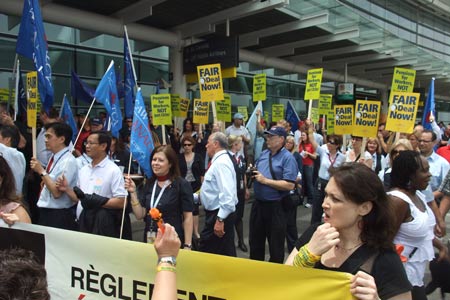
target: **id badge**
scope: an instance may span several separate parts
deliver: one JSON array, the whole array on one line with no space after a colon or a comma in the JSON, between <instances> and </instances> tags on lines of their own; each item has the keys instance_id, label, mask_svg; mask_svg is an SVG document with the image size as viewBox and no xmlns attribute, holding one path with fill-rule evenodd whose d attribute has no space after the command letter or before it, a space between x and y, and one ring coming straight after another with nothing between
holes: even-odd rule
<instances>
[{"instance_id":1,"label":"id badge","mask_svg":"<svg viewBox=\"0 0 450 300\"><path fill-rule=\"evenodd\" d=\"M147 243L152 244L154 244L156 237L156 232L152 231L148 231L147 234Z\"/></svg>"},{"instance_id":2,"label":"id badge","mask_svg":"<svg viewBox=\"0 0 450 300\"><path fill-rule=\"evenodd\" d=\"M244 181L242 178L240 181L240 190L244 189Z\"/></svg>"}]
</instances>

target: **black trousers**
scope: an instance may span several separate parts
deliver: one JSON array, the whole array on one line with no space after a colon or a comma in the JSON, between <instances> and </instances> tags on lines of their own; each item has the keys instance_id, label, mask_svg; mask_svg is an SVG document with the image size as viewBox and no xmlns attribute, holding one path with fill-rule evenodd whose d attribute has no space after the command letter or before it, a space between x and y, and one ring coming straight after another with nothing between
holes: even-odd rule
<instances>
[{"instance_id":1,"label":"black trousers","mask_svg":"<svg viewBox=\"0 0 450 300\"><path fill-rule=\"evenodd\" d=\"M312 206L311 223L309 224L314 224L318 223L322 221L323 210L322 206L325 196L325 188L329 181L322 179L319 177L316 182L315 189L313 207Z\"/></svg>"},{"instance_id":2,"label":"black trousers","mask_svg":"<svg viewBox=\"0 0 450 300\"><path fill-rule=\"evenodd\" d=\"M286 213L283 209L280 201L265 201L255 200L252 206L250 218L250 231L249 235L250 257L251 259L263 261L265 260L265 243L267 238L269 246L270 262L283 263L285 254L284 243L286 235L287 222L286 217Z\"/></svg>"},{"instance_id":3,"label":"black trousers","mask_svg":"<svg viewBox=\"0 0 450 300\"><path fill-rule=\"evenodd\" d=\"M221 238L214 234L214 226L217 218L218 210L210 211L205 210L205 225L200 235L200 240L199 251L203 252L223 255L237 257L234 241L234 235L235 213L230 213L224 221L224 227L225 235Z\"/></svg>"},{"instance_id":4,"label":"black trousers","mask_svg":"<svg viewBox=\"0 0 450 300\"><path fill-rule=\"evenodd\" d=\"M44 226L57 228L69 230L78 230L78 226L75 220L75 212L73 208L59 209L39 208L39 217L38 224Z\"/></svg>"}]
</instances>

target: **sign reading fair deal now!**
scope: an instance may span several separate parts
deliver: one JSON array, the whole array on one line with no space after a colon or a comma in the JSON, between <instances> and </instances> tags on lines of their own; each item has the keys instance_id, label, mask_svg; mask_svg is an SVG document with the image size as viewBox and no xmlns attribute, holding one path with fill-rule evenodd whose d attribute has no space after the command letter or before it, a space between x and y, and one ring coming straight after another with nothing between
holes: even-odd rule
<instances>
[{"instance_id":1,"label":"sign reading fair deal now!","mask_svg":"<svg viewBox=\"0 0 450 300\"><path fill-rule=\"evenodd\" d=\"M390 96L389 106L386 124L386 129L395 132L408 133L412 133L414 128L414 124L417 112L418 105L420 94L418 93L409 93L393 92Z\"/></svg>"},{"instance_id":2,"label":"sign reading fair deal now!","mask_svg":"<svg viewBox=\"0 0 450 300\"><path fill-rule=\"evenodd\" d=\"M375 101L357 100L355 107L355 115L353 129L353 135L363 137L376 137L378 130L378 123L380 112L381 106L379 101Z\"/></svg>"},{"instance_id":3,"label":"sign reading fair deal now!","mask_svg":"<svg viewBox=\"0 0 450 300\"><path fill-rule=\"evenodd\" d=\"M159 94L157 95L151 95L151 104L153 120L153 125L171 125L172 123L171 97L170 94Z\"/></svg>"},{"instance_id":4,"label":"sign reading fair deal now!","mask_svg":"<svg viewBox=\"0 0 450 300\"><path fill-rule=\"evenodd\" d=\"M209 65L197 66L197 70L198 76L200 93L202 101L218 101L224 99L221 72L221 68L220 64L211 64Z\"/></svg>"},{"instance_id":5,"label":"sign reading fair deal now!","mask_svg":"<svg viewBox=\"0 0 450 300\"><path fill-rule=\"evenodd\" d=\"M204 101L200 99L194 99L193 116L193 121L194 123L203 124L207 124L209 120L209 101Z\"/></svg>"},{"instance_id":6,"label":"sign reading fair deal now!","mask_svg":"<svg viewBox=\"0 0 450 300\"><path fill-rule=\"evenodd\" d=\"M26 74L27 80L27 85L26 89L27 93L27 126L33 128L37 127L36 126L37 120L37 112L38 92L38 88L37 73L35 70L34 72L30 72Z\"/></svg>"},{"instance_id":7,"label":"sign reading fair deal now!","mask_svg":"<svg viewBox=\"0 0 450 300\"><path fill-rule=\"evenodd\" d=\"M334 106L335 118L335 125L334 130L335 134L340 134L338 135L347 134L352 134L353 124L353 106L351 105L336 105Z\"/></svg>"}]
</instances>

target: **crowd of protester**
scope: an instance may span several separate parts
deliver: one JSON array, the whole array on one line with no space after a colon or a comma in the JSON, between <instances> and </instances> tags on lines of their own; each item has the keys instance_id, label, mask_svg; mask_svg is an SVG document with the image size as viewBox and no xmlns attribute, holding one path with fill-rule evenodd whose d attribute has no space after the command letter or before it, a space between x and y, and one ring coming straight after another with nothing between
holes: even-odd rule
<instances>
[{"instance_id":1,"label":"crowd of protester","mask_svg":"<svg viewBox=\"0 0 450 300\"><path fill-rule=\"evenodd\" d=\"M255 136L244 126L244 115L236 113L230 126L223 128L217 123L203 129L190 118L184 120L182 128L154 126L149 118L154 146L150 161L153 177L143 179L139 165L130 156L129 148L132 119L125 119L119 137L112 137L105 127L107 121L102 113L93 117L78 114L79 139L72 145L73 130L60 119L55 109L40 114L41 128L37 137L37 156L31 154L32 138L24 126L12 120L11 115L2 104L0 111L0 218L10 225L23 222L119 238L132 239L130 214L145 222L143 241L158 244L164 238L148 213L151 208L158 208L166 222L173 226L165 235L177 240L177 247L236 257L236 247L249 254L250 259L265 261L267 242L271 262L352 273L351 293L358 299L425 299L424 272L428 262L434 258L433 246L439 250L439 259L448 259L446 251L440 240L445 234L445 216L450 208L450 144L450 126L440 128L435 122L431 131L418 124L409 135L388 132L381 123L376 137L364 139L358 136L345 137L327 133L326 129L308 119L300 121L294 133L289 122L281 120L267 127L264 120L258 121ZM297 210L300 205L311 208L311 228L296 228ZM244 210L252 192L253 196L249 224L243 222ZM402 244L407 261L402 262L394 250L394 244ZM265 138L262 150L253 149L256 138ZM205 210L204 224L199 224L199 210ZM161 270L171 273L174 268L170 263ZM286 250L291 253L285 261ZM249 238L245 239L247 229Z\"/></svg>"}]
</instances>

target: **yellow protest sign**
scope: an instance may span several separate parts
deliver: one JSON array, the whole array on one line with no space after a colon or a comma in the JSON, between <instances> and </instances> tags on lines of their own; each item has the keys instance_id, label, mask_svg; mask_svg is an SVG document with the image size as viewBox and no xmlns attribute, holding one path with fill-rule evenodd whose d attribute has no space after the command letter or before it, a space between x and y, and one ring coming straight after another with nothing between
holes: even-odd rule
<instances>
[{"instance_id":1,"label":"yellow protest sign","mask_svg":"<svg viewBox=\"0 0 450 300\"><path fill-rule=\"evenodd\" d=\"M26 86L27 92L27 126L33 128L37 127L36 126L37 120L37 114L38 92L38 88L37 73L35 70L34 72L30 72L26 74L27 82L27 88Z\"/></svg>"},{"instance_id":2,"label":"yellow protest sign","mask_svg":"<svg viewBox=\"0 0 450 300\"><path fill-rule=\"evenodd\" d=\"M386 124L386 129L394 132L409 133L413 133L414 124L417 112L418 105L420 97L420 93L407 93L395 92L390 95L388 114Z\"/></svg>"},{"instance_id":3,"label":"yellow protest sign","mask_svg":"<svg viewBox=\"0 0 450 300\"><path fill-rule=\"evenodd\" d=\"M406 92L411 93L413 92L416 73L416 71L411 69L400 68L396 67L394 70L393 78L391 88L391 92Z\"/></svg>"},{"instance_id":4,"label":"yellow protest sign","mask_svg":"<svg viewBox=\"0 0 450 300\"><path fill-rule=\"evenodd\" d=\"M320 96L318 104L318 111L319 115L327 114L331 109L332 103L332 94L320 94Z\"/></svg>"},{"instance_id":5,"label":"yellow protest sign","mask_svg":"<svg viewBox=\"0 0 450 300\"><path fill-rule=\"evenodd\" d=\"M151 104L153 120L153 125L171 125L172 123L171 94L158 94L156 95L151 95Z\"/></svg>"},{"instance_id":6,"label":"yellow protest sign","mask_svg":"<svg viewBox=\"0 0 450 300\"><path fill-rule=\"evenodd\" d=\"M335 132L334 128L335 122L334 110L329 110L326 115L326 126L327 134L330 135L334 134Z\"/></svg>"},{"instance_id":7,"label":"yellow protest sign","mask_svg":"<svg viewBox=\"0 0 450 300\"><path fill-rule=\"evenodd\" d=\"M245 123L248 119L248 111L246 106L238 106L237 108L237 112L241 113L244 117L244 121Z\"/></svg>"},{"instance_id":8,"label":"yellow protest sign","mask_svg":"<svg viewBox=\"0 0 450 300\"><path fill-rule=\"evenodd\" d=\"M197 70L199 83L199 88L202 101L218 101L224 99L223 87L222 83L221 68L220 64L211 64L207 65L197 66Z\"/></svg>"},{"instance_id":9,"label":"yellow protest sign","mask_svg":"<svg viewBox=\"0 0 450 300\"><path fill-rule=\"evenodd\" d=\"M378 132L378 124L381 107L381 103L378 101L356 100L355 111L353 130L353 135L363 137L376 137Z\"/></svg>"},{"instance_id":10,"label":"yellow protest sign","mask_svg":"<svg viewBox=\"0 0 450 300\"><path fill-rule=\"evenodd\" d=\"M321 84L323 72L323 68L320 68L316 69L312 69L308 70L307 76L307 80L305 88L304 100L311 100L318 99L320 98L320 94Z\"/></svg>"},{"instance_id":11,"label":"yellow protest sign","mask_svg":"<svg viewBox=\"0 0 450 300\"><path fill-rule=\"evenodd\" d=\"M218 120L226 122L231 122L231 96L228 94L224 93L224 100L216 101L215 103L216 107L217 119Z\"/></svg>"},{"instance_id":12,"label":"yellow protest sign","mask_svg":"<svg viewBox=\"0 0 450 300\"><path fill-rule=\"evenodd\" d=\"M335 133L340 135L345 134L352 134L353 112L353 106L351 105L335 105L334 107L335 121L334 125L335 125L334 129Z\"/></svg>"},{"instance_id":13,"label":"yellow protest sign","mask_svg":"<svg viewBox=\"0 0 450 300\"><path fill-rule=\"evenodd\" d=\"M312 107L311 110L311 121L314 123L318 123L320 118L319 113L319 111L317 107Z\"/></svg>"},{"instance_id":14,"label":"yellow protest sign","mask_svg":"<svg viewBox=\"0 0 450 300\"><path fill-rule=\"evenodd\" d=\"M273 104L272 107L272 122L276 122L282 119L284 119L284 105L282 104Z\"/></svg>"},{"instance_id":15,"label":"yellow protest sign","mask_svg":"<svg viewBox=\"0 0 450 300\"><path fill-rule=\"evenodd\" d=\"M266 74L258 74L253 77L253 101L265 101L266 99Z\"/></svg>"},{"instance_id":16,"label":"yellow protest sign","mask_svg":"<svg viewBox=\"0 0 450 300\"><path fill-rule=\"evenodd\" d=\"M175 117L180 117L180 95L178 94L171 94L171 102L172 116Z\"/></svg>"},{"instance_id":17,"label":"yellow protest sign","mask_svg":"<svg viewBox=\"0 0 450 300\"><path fill-rule=\"evenodd\" d=\"M186 118L187 116L188 111L190 102L190 99L186 98L181 98L180 101L180 117L182 117Z\"/></svg>"},{"instance_id":18,"label":"yellow protest sign","mask_svg":"<svg viewBox=\"0 0 450 300\"><path fill-rule=\"evenodd\" d=\"M9 89L4 88L0 88L0 102L8 102L9 98ZM13 88L12 94L13 92L13 96L15 91Z\"/></svg>"},{"instance_id":19,"label":"yellow protest sign","mask_svg":"<svg viewBox=\"0 0 450 300\"><path fill-rule=\"evenodd\" d=\"M193 122L199 124L207 124L209 121L209 101L204 101L200 99L194 99L193 116Z\"/></svg>"}]
</instances>

